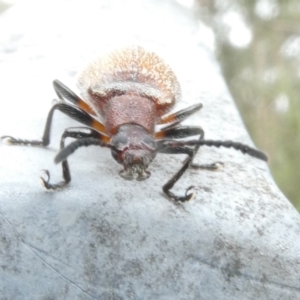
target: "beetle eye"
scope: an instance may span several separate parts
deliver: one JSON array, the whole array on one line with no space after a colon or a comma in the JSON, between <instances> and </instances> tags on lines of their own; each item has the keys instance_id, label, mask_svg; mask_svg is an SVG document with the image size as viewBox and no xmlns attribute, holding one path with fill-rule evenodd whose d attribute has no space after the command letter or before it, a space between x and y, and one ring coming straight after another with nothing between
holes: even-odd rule
<instances>
[{"instance_id":1,"label":"beetle eye","mask_svg":"<svg viewBox=\"0 0 300 300\"><path fill-rule=\"evenodd\" d=\"M116 138L116 143L125 144L127 143L128 139L129 138L125 135L118 135Z\"/></svg>"},{"instance_id":2,"label":"beetle eye","mask_svg":"<svg viewBox=\"0 0 300 300\"><path fill-rule=\"evenodd\" d=\"M122 164L122 156L121 154L127 146L128 141L128 137L124 134L119 134L115 135L112 141L113 148L112 146L111 151L111 153L113 157L118 163Z\"/></svg>"},{"instance_id":3,"label":"beetle eye","mask_svg":"<svg viewBox=\"0 0 300 300\"><path fill-rule=\"evenodd\" d=\"M154 140L152 136L148 135L145 135L143 138L142 143L149 148L155 150L156 146L155 140Z\"/></svg>"},{"instance_id":4,"label":"beetle eye","mask_svg":"<svg viewBox=\"0 0 300 300\"><path fill-rule=\"evenodd\" d=\"M119 156L120 152L121 151L116 150L115 148L111 148L111 152L112 156L118 163L122 163L120 159L120 154Z\"/></svg>"},{"instance_id":5,"label":"beetle eye","mask_svg":"<svg viewBox=\"0 0 300 300\"><path fill-rule=\"evenodd\" d=\"M126 146L128 142L128 138L127 136L122 134L119 134L114 137L112 142L116 149L121 150Z\"/></svg>"}]
</instances>

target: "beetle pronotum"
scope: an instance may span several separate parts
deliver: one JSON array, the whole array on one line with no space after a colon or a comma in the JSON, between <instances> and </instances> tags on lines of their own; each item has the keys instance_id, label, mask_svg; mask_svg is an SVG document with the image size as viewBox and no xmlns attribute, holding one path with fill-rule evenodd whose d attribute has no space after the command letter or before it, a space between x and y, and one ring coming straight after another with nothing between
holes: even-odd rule
<instances>
[{"instance_id":1,"label":"beetle pronotum","mask_svg":"<svg viewBox=\"0 0 300 300\"><path fill-rule=\"evenodd\" d=\"M117 162L123 165L123 169L119 174L126 179L132 179L143 180L149 177L150 173L147 169L157 153L180 154L187 154L188 156L183 165L167 183L163 186L163 190L167 197L175 201L186 201L191 199L194 194L189 186L184 196L179 196L170 191L173 186L190 166L194 168L213 170L217 168L219 164L194 165L192 161L200 146L232 147L259 159L267 161L267 157L263 152L237 142L227 141L204 140L204 132L201 127L187 126L182 126L181 122L188 117L202 108L202 104L196 104L171 114L167 114L180 98L180 86L175 75L168 65L159 57L155 53L147 51L140 47L130 47L118 50L91 63L79 77L79 87L82 93L82 99L58 80L54 80L53 84L59 100L51 109L48 115L42 140L27 140L6 136L0 138L11 144L21 144L39 146L47 146L50 142L50 132L54 111L59 110L87 127L79 127L67 128L62 135L60 145L60 150L55 158L55 163L62 163L62 170L63 180L58 183L50 183L50 173L46 171L47 179L41 178L42 183L46 190L54 190L66 186L71 179L67 157L80 147L94 145L110 148L112 155ZM178 141L178 139L199 135L199 139L184 141ZM76 140L65 146L65 138L72 138ZM169 124L156 132L155 125Z\"/></svg>"}]
</instances>

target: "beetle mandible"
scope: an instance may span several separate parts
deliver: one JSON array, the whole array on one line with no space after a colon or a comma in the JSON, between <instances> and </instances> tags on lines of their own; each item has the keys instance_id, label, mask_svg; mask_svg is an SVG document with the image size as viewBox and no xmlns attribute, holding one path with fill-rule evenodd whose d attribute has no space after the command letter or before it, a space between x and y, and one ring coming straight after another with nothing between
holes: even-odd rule
<instances>
[{"instance_id":1,"label":"beetle mandible","mask_svg":"<svg viewBox=\"0 0 300 300\"><path fill-rule=\"evenodd\" d=\"M180 98L181 92L179 83L175 75L168 65L157 55L138 46L133 46L114 51L90 64L83 72L79 78L79 87L82 94L82 99L58 80L54 80L53 85L59 101L53 105L48 115L42 140L27 140L6 136L0 138L11 144L21 144L37 146L47 146L50 142L50 131L54 112L58 110L86 126L82 127L67 128L62 135L60 143L60 150L55 158L55 163L62 162L63 180L58 183L50 183L50 173L46 171L47 178L40 177L45 190L54 190L66 186L71 179L67 157L80 147L94 145L110 148L113 158L124 167L119 173L124 179L132 179L143 180L149 177L150 173L147 169L157 153L180 154L187 154L188 156L183 165L163 187L163 191L169 199L183 202L192 199L194 193L190 191L192 186L187 189L185 195L179 196L169 191L189 167L203 169L214 170L218 168L218 163L212 164L196 165L192 163L194 157L201 145L220 147L232 147L259 159L267 161L267 156L262 152L241 143L228 141L204 140L204 130L198 126L182 126L181 122L202 108L202 104L196 104L171 114L167 114ZM178 139L200 135L198 139L185 141L178 141ZM77 139L66 146L65 138ZM169 124L156 131L154 126Z\"/></svg>"}]
</instances>

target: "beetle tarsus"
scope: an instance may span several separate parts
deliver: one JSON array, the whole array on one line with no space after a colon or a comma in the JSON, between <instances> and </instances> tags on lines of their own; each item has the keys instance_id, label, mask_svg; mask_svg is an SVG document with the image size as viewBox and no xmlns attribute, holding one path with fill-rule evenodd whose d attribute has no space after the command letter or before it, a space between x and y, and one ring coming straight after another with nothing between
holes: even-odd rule
<instances>
[{"instance_id":1,"label":"beetle tarsus","mask_svg":"<svg viewBox=\"0 0 300 300\"><path fill-rule=\"evenodd\" d=\"M186 197L185 195L186 199L185 201L189 201L193 199L196 193L194 192L188 193L189 191L195 188L194 186L190 186L186 191Z\"/></svg>"},{"instance_id":2,"label":"beetle tarsus","mask_svg":"<svg viewBox=\"0 0 300 300\"><path fill-rule=\"evenodd\" d=\"M13 145L25 145L42 146L43 144L43 142L42 141L34 140L28 140L15 138L11 136L2 136L0 140L8 144Z\"/></svg>"},{"instance_id":3,"label":"beetle tarsus","mask_svg":"<svg viewBox=\"0 0 300 300\"><path fill-rule=\"evenodd\" d=\"M206 164L196 164L192 163L190 164L190 168L195 169L199 169L212 171L216 171L221 169L224 165L224 163L220 162L214 162L216 163Z\"/></svg>"},{"instance_id":4,"label":"beetle tarsus","mask_svg":"<svg viewBox=\"0 0 300 300\"><path fill-rule=\"evenodd\" d=\"M44 177L40 176L41 185L48 191L51 190L49 182L50 180L50 174L48 170L42 170L42 171L46 176L46 180Z\"/></svg>"},{"instance_id":5,"label":"beetle tarsus","mask_svg":"<svg viewBox=\"0 0 300 300\"><path fill-rule=\"evenodd\" d=\"M164 191L166 195L167 195L169 199L175 202L187 202L193 199L196 193L194 192L189 193L189 191L195 188L194 186L190 186L190 187L186 189L185 196L177 196L172 192L168 191Z\"/></svg>"},{"instance_id":6,"label":"beetle tarsus","mask_svg":"<svg viewBox=\"0 0 300 300\"><path fill-rule=\"evenodd\" d=\"M46 180L45 178L41 176L40 178L41 184L45 189L47 191L52 191L63 188L64 187L68 184L69 181L64 180L56 184L51 184L50 181L50 174L48 170L43 170L43 172L46 176Z\"/></svg>"}]
</instances>

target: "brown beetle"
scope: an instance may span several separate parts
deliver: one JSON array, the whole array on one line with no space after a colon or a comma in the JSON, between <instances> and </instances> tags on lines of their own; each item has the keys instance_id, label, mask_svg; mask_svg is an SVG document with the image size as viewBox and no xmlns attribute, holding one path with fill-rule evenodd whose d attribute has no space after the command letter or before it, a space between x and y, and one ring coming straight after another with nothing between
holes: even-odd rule
<instances>
[{"instance_id":1,"label":"brown beetle","mask_svg":"<svg viewBox=\"0 0 300 300\"><path fill-rule=\"evenodd\" d=\"M204 130L200 127L181 126L181 122L192 114L201 109L202 104L196 104L180 111L166 115L180 98L180 86L175 75L168 65L153 52L149 52L140 47L129 47L114 52L93 62L82 74L79 78L79 87L82 93L82 99L56 79L53 84L59 100L51 109L48 116L42 140L26 140L5 136L1 138L11 144L24 144L42 146L47 146L50 141L50 130L54 111L58 110L88 127L67 128L61 137L60 150L55 159L56 163L62 162L63 176L63 181L55 184L50 183L50 174L46 170L47 180L41 178L43 185L47 190L60 188L68 184L71 179L67 158L71 154L79 147L93 145L110 148L112 155L117 162L123 165L123 169L119 174L126 179L132 179L143 180L149 178L150 172L146 169L158 153L181 154L187 154L188 157L180 169L163 187L164 193L171 199L177 201L186 201L191 199L195 193L188 192L192 187L187 188L185 196L178 196L169 191L189 167L213 170L217 168L219 164L199 165L192 164L192 160L201 145L232 147L259 159L267 160L266 155L260 151L243 144L230 141L220 141L204 140ZM175 139L198 135L200 139L185 141L179 141ZM64 140L69 137L77 140L66 146ZM157 131L155 131L155 125L170 124Z\"/></svg>"}]
</instances>

